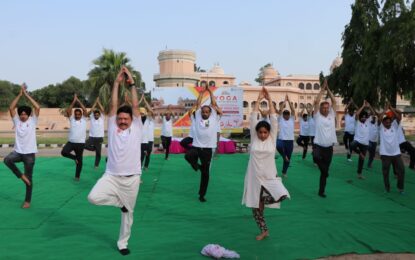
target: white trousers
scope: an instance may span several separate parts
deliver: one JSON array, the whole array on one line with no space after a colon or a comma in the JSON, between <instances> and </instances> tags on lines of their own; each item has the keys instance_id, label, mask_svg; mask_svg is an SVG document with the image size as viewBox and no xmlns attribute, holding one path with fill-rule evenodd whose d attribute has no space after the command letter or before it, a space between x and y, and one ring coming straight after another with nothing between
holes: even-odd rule
<instances>
[{"instance_id":1,"label":"white trousers","mask_svg":"<svg viewBox=\"0 0 415 260\"><path fill-rule=\"evenodd\" d=\"M131 234L131 229L133 222L133 211L135 206L139 188L140 180L141 175L136 175L129 177L116 176L105 174L100 178L92 189L88 196L89 202L96 205L114 206L120 208L124 206L128 209L128 213L121 212L121 224L118 242L117 243L119 249L127 248L129 239Z\"/></svg>"}]
</instances>

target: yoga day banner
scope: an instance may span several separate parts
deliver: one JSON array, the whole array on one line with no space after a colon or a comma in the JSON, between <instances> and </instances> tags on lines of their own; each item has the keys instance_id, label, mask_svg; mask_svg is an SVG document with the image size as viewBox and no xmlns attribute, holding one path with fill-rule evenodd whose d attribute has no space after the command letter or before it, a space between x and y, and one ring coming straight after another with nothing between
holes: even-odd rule
<instances>
[{"instance_id":1,"label":"yoga day banner","mask_svg":"<svg viewBox=\"0 0 415 260\"><path fill-rule=\"evenodd\" d=\"M199 95L204 89L203 87L155 87L151 94L153 110L155 114L155 128L161 128L161 119L160 114L164 113L169 109L173 114L173 126L177 133L177 128L182 129L188 129L191 124L190 118L187 113L193 106L196 102ZM222 132L242 132L243 128L243 89L239 87L234 86L232 87L222 87L218 88L214 87L210 87L217 101L218 105L223 110L223 115L220 121ZM202 105L208 105L211 103L209 93L205 92L202 101Z\"/></svg>"}]
</instances>

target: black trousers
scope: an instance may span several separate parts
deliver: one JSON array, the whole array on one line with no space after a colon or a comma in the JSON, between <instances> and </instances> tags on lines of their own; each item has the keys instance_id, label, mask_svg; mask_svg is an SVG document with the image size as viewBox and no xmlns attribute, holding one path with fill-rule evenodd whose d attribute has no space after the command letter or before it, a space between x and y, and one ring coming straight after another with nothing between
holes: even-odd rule
<instances>
[{"instance_id":1,"label":"black trousers","mask_svg":"<svg viewBox=\"0 0 415 260\"><path fill-rule=\"evenodd\" d=\"M389 176L390 167L392 164L394 172L397 177L397 185L398 189L403 191L404 187L404 178L405 170L401 155L391 156L389 156L381 155L382 166L382 170L385 188L388 192L390 191L390 187Z\"/></svg>"},{"instance_id":2,"label":"black trousers","mask_svg":"<svg viewBox=\"0 0 415 260\"><path fill-rule=\"evenodd\" d=\"M206 195L209 181L210 165L212 157L212 148L201 148L193 147L193 148L187 151L185 155L185 158L189 163L192 167L194 170L200 169L201 173L201 178L200 182L199 195L200 197L204 197ZM200 166L198 163L199 158L200 160Z\"/></svg>"},{"instance_id":3,"label":"black trousers","mask_svg":"<svg viewBox=\"0 0 415 260\"><path fill-rule=\"evenodd\" d=\"M350 149L359 155L358 166L358 168L357 173L361 175L364 163L364 159L366 155L366 153L368 149L368 145L365 145L358 142L354 140L350 145ZM363 159L361 155L361 153L363 155Z\"/></svg>"},{"instance_id":4,"label":"black trousers","mask_svg":"<svg viewBox=\"0 0 415 260\"><path fill-rule=\"evenodd\" d=\"M410 160L409 167L413 169L415 165L415 149L410 142L406 141L400 144L400 146L401 152L403 153L407 152L409 154L410 158Z\"/></svg>"},{"instance_id":5,"label":"black trousers","mask_svg":"<svg viewBox=\"0 0 415 260\"><path fill-rule=\"evenodd\" d=\"M314 149L313 153L314 159L318 166L320 171L320 173L319 194L323 194L325 193L326 181L329 175L329 168L332 160L333 152L333 146L327 147L323 147L316 144L313 145Z\"/></svg>"},{"instance_id":6,"label":"black trousers","mask_svg":"<svg viewBox=\"0 0 415 260\"><path fill-rule=\"evenodd\" d=\"M94 151L96 152L95 161L95 167L98 167L101 159L101 156L102 144L104 140L102 137L89 137L85 144L85 149L90 151Z\"/></svg>"},{"instance_id":7,"label":"black trousers","mask_svg":"<svg viewBox=\"0 0 415 260\"><path fill-rule=\"evenodd\" d=\"M144 167L147 168L149 167L150 159L151 154L153 149L153 143L155 142L151 141L149 143L148 141L146 152L144 164Z\"/></svg>"},{"instance_id":8,"label":"black trousers","mask_svg":"<svg viewBox=\"0 0 415 260\"><path fill-rule=\"evenodd\" d=\"M161 139L162 145L165 150L165 158L167 159L169 155L169 150L171 142L172 137L161 136Z\"/></svg>"},{"instance_id":9,"label":"black trousers","mask_svg":"<svg viewBox=\"0 0 415 260\"><path fill-rule=\"evenodd\" d=\"M344 132L343 140L345 147L348 152L347 154L347 158L349 159L351 158L351 154L352 152L350 148L350 145L351 143L354 139L354 134L352 134L348 132Z\"/></svg>"},{"instance_id":10,"label":"black trousers","mask_svg":"<svg viewBox=\"0 0 415 260\"><path fill-rule=\"evenodd\" d=\"M191 148L191 147L190 143L191 145L193 141L193 138L191 137L187 137L183 138L180 142L180 145L185 149L187 150Z\"/></svg>"},{"instance_id":11,"label":"black trousers","mask_svg":"<svg viewBox=\"0 0 415 260\"><path fill-rule=\"evenodd\" d=\"M140 158L141 162L141 167L143 167L143 163L145 158L147 154L148 147L148 143L141 143L141 154Z\"/></svg>"},{"instance_id":12,"label":"black trousers","mask_svg":"<svg viewBox=\"0 0 415 260\"><path fill-rule=\"evenodd\" d=\"M371 168L372 166L373 161L376 153L377 143L378 142L373 142L369 141L368 152L369 152L368 167Z\"/></svg>"},{"instance_id":13,"label":"black trousers","mask_svg":"<svg viewBox=\"0 0 415 260\"><path fill-rule=\"evenodd\" d=\"M81 174L83 163L83 153L85 145L85 143L75 143L67 142L64 146L61 152L61 155L77 162L76 165L75 177L79 179ZM71 154L73 150L74 154Z\"/></svg>"},{"instance_id":14,"label":"black trousers","mask_svg":"<svg viewBox=\"0 0 415 260\"><path fill-rule=\"evenodd\" d=\"M35 162L35 155L34 153L28 154L23 154L17 153L15 150L8 155L4 158L4 162L7 167L15 174L17 178L21 178L21 177L23 173L16 167L16 163L21 162L23 162L24 168L24 173L29 180L31 184L30 186L26 184L26 189L25 202L31 202L32 193L33 185L33 180L32 178L33 174L33 170Z\"/></svg>"},{"instance_id":15,"label":"black trousers","mask_svg":"<svg viewBox=\"0 0 415 260\"><path fill-rule=\"evenodd\" d=\"M303 159L307 157L306 156L307 152L310 139L310 137L308 136L304 136L300 135L297 139L296 141L299 146L303 147L303 153L302 157Z\"/></svg>"}]
</instances>

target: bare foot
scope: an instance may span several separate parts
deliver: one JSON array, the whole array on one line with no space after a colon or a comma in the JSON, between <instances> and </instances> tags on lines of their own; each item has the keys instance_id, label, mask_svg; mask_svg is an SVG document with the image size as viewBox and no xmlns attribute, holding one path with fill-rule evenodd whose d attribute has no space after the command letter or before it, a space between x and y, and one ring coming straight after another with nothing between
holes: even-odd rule
<instances>
[{"instance_id":1,"label":"bare foot","mask_svg":"<svg viewBox=\"0 0 415 260\"><path fill-rule=\"evenodd\" d=\"M257 236L256 235L256 240L260 241L261 240L262 240L267 237L269 236L269 232L268 230L263 232L262 233Z\"/></svg>"},{"instance_id":2,"label":"bare foot","mask_svg":"<svg viewBox=\"0 0 415 260\"><path fill-rule=\"evenodd\" d=\"M22 180L26 185L31 186L31 182L30 181L24 173L21 177Z\"/></svg>"},{"instance_id":3,"label":"bare foot","mask_svg":"<svg viewBox=\"0 0 415 260\"><path fill-rule=\"evenodd\" d=\"M30 202L26 202L26 201L22 204L21 208L22 206L23 209L30 208Z\"/></svg>"}]
</instances>

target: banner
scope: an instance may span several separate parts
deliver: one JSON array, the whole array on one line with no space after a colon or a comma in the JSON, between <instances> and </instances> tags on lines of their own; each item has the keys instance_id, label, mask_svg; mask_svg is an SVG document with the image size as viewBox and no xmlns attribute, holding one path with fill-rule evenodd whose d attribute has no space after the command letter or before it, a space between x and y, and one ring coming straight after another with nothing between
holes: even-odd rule
<instances>
[{"instance_id":1,"label":"banner","mask_svg":"<svg viewBox=\"0 0 415 260\"><path fill-rule=\"evenodd\" d=\"M182 133L188 131L183 131L183 129L188 129L191 124L190 118L187 112L194 106L200 93L205 89L202 87L157 87L153 89L151 96L152 98L151 104L155 115L155 127L160 129L162 121L160 115L170 110L173 114L173 126L177 131L178 127ZM239 87L234 86L232 87L222 87L218 88L214 87L210 87L211 90L216 99L218 106L222 109L223 113L220 122L222 132L243 132L243 89ZM208 92L205 93L202 99L202 105L211 105L210 97Z\"/></svg>"}]
</instances>

